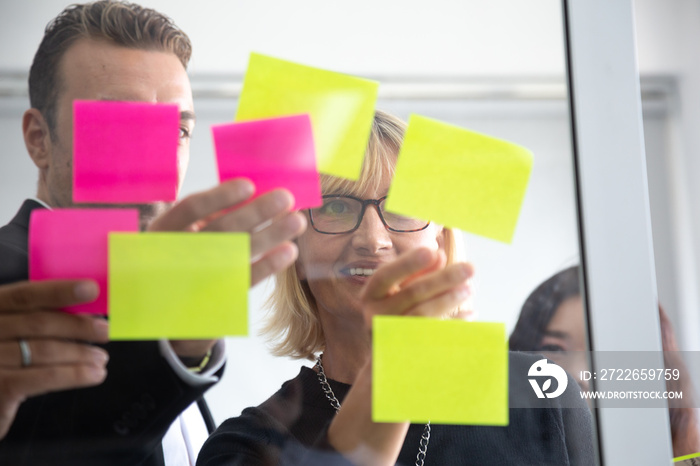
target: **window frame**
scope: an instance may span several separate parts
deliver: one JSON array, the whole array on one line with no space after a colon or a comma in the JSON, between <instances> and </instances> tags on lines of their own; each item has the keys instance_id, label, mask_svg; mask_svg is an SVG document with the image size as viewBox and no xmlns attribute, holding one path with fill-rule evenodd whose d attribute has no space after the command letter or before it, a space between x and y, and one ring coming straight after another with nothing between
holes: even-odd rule
<instances>
[{"instance_id":1,"label":"window frame","mask_svg":"<svg viewBox=\"0 0 700 466\"><path fill-rule=\"evenodd\" d=\"M636 51L632 0L562 0L565 32L573 149L576 181L584 296L587 315L590 348L595 351L658 351L658 365L663 368L658 311L658 304L643 135L641 98ZM595 409L599 452L603 465L632 464L670 464L672 455L668 409L650 408L646 409ZM598 381L595 388L604 391L607 383ZM659 380L657 390L665 390L664 383ZM593 352L593 369L598 369Z\"/></svg>"}]
</instances>

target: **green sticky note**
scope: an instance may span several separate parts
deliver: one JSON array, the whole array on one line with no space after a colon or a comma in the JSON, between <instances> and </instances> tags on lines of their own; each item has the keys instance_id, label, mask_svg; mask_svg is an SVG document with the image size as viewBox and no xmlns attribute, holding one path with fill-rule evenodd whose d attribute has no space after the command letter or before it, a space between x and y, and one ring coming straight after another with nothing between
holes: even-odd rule
<instances>
[{"instance_id":1,"label":"green sticky note","mask_svg":"<svg viewBox=\"0 0 700 466\"><path fill-rule=\"evenodd\" d=\"M396 170L386 201L386 210L399 214L433 221L507 243L511 242L530 175L533 161L532 153L521 146L418 115L412 115L398 159Z\"/></svg>"},{"instance_id":2,"label":"green sticky note","mask_svg":"<svg viewBox=\"0 0 700 466\"><path fill-rule=\"evenodd\" d=\"M684 465L691 466L700 465L700 452L686 455L679 457L674 458L673 461L675 463L681 463ZM675 466L681 466L680 464Z\"/></svg>"},{"instance_id":3,"label":"green sticky note","mask_svg":"<svg viewBox=\"0 0 700 466\"><path fill-rule=\"evenodd\" d=\"M378 88L378 82L302 65L258 54L252 52L239 100L236 121L252 120L308 113L311 117L319 172L356 181L359 177L373 120Z\"/></svg>"},{"instance_id":4,"label":"green sticky note","mask_svg":"<svg viewBox=\"0 0 700 466\"><path fill-rule=\"evenodd\" d=\"M391 316L374 316L373 321L373 380L372 409L374 422L400 422L408 420L414 423L424 423L504 426L508 424L508 355L505 325L501 323L471 322L460 320L444 320L421 317Z\"/></svg>"},{"instance_id":5,"label":"green sticky note","mask_svg":"<svg viewBox=\"0 0 700 466\"><path fill-rule=\"evenodd\" d=\"M109 306L110 338L114 340L195 339L218 338L229 335L246 335L248 330L247 299L250 282L250 251L249 236L244 233L111 233L109 237Z\"/></svg>"}]
</instances>

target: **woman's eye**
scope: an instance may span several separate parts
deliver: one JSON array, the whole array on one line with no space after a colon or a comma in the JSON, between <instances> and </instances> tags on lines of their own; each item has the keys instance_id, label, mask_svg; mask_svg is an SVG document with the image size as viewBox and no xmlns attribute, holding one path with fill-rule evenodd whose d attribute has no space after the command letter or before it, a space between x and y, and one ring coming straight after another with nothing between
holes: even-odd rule
<instances>
[{"instance_id":1,"label":"woman's eye","mask_svg":"<svg viewBox=\"0 0 700 466\"><path fill-rule=\"evenodd\" d=\"M567 350L562 346L557 344L549 343L550 344L546 344L540 345L537 349L537 351L552 352L564 352Z\"/></svg>"},{"instance_id":2,"label":"woman's eye","mask_svg":"<svg viewBox=\"0 0 700 466\"><path fill-rule=\"evenodd\" d=\"M340 201L332 201L327 203L323 207L323 213L336 215L345 213L347 211L347 207L344 202Z\"/></svg>"},{"instance_id":3,"label":"woman's eye","mask_svg":"<svg viewBox=\"0 0 700 466\"><path fill-rule=\"evenodd\" d=\"M180 130L179 137L181 140L185 140L190 138L190 133L189 129L185 127L181 127Z\"/></svg>"}]
</instances>

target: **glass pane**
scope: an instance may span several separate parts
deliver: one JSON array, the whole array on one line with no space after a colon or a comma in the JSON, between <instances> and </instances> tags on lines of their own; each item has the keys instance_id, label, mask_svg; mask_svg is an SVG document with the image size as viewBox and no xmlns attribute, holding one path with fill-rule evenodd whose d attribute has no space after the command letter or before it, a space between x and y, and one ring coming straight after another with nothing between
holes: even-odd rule
<instances>
[{"instance_id":1,"label":"glass pane","mask_svg":"<svg viewBox=\"0 0 700 466\"><path fill-rule=\"evenodd\" d=\"M579 258L573 169L566 85L561 10L558 2L540 2L535 9L513 2L465 3L443 2L428 9L399 11L389 3L355 3L347 21L315 21L333 15L328 10L288 12L296 20L304 24L292 33L278 24L270 25L271 35L252 39L240 33L237 64L224 70L243 76L249 51L257 51L306 64L378 80L380 84L378 107L407 121L411 114L420 114L521 145L534 152L534 166L513 241L508 245L467 232L462 235L463 254L475 266L473 306L478 321L505 322L508 335L512 332L526 299L541 284L559 272L578 266ZM237 415L244 407L257 405L271 396L282 383L299 375L299 362L270 356L261 339L228 340L230 364L255 377L255 382L223 381L207 395L222 419ZM548 296L530 319L540 319L547 312L568 324L578 346L567 346L567 355L577 354L586 360L588 347L581 301L574 310L559 305L578 293L572 290L568 296ZM235 112L236 100L234 95L228 102L204 97L196 101L200 128L203 108L213 108L212 122L228 121ZM254 289L251 316L254 328L261 328L264 303L275 283ZM423 428L418 424L409 433L402 459L418 454L418 440ZM444 447L438 439L444 426L434 427L425 463L429 465ZM532 323L527 326L542 334L521 350L539 351L545 340L544 330ZM571 287L578 289L578 276L574 273ZM239 354L255 355L240 361ZM573 366L572 374L579 372L580 366ZM328 376L333 379L332 361Z\"/></svg>"},{"instance_id":2,"label":"glass pane","mask_svg":"<svg viewBox=\"0 0 700 466\"><path fill-rule=\"evenodd\" d=\"M204 2L195 12L189 1L147 2L167 14L190 35L195 49L189 69L197 120L190 150L191 156L180 199L219 184L210 127L234 120L250 52L259 52L290 61L378 81L380 85L376 108L407 122L414 113L522 146L533 154L532 171L510 245L469 231L455 231L455 262L467 261L474 269L460 315L475 321L504 323L506 338L518 329L512 349L543 354L569 372L569 379L528 377L539 367L540 356L493 356L493 361L509 360L509 381L478 365L481 352L471 358L473 365L511 397L508 426L481 426L492 417L477 413L478 421L432 422L427 451L421 448L425 422L415 422L407 434L398 460L413 465L416 455L425 456L425 464L562 464L570 460L586 465L595 462L593 415L578 394L577 381L586 389L589 347L577 266L580 258L561 6L559 1L520 2L513 0L455 2L447 0L432 2L429 8L399 8L396 2L363 0L344 5L321 2ZM317 379L313 360L273 356L266 338L259 336L267 314L265 302L280 283L268 278L249 292L250 336L226 338L227 368L221 380L205 396L217 425L270 398L284 382L299 377L302 385L287 385L292 403L267 405L266 413L289 428L276 430L266 425L262 436L284 435L280 455L301 455L289 432L306 447L340 447L343 440L354 441L345 424L326 439L324 427L334 419L333 398L323 393L330 387L340 404L371 356L369 314L427 313L443 317L457 307L442 293L466 287L462 280L451 283L442 266L419 268L436 300L419 299L415 306L398 299L373 303L362 297L366 285L376 284L375 269L386 270L422 244L429 249L445 249L446 235L437 222L421 232L391 233L385 231L374 206L369 204L359 230L343 235L324 235L309 228L297 242L300 256L294 283L312 298L314 314L321 316L318 344L310 346L314 356L324 352L323 364L329 386ZM23 82L44 24L58 12L46 1L37 13L17 3L3 21L1 47L14 47L2 55L1 128L8 154L0 160L0 190L5 200L0 207L0 217L9 222L24 198L35 196L36 170L29 160L17 125L28 102ZM438 386L461 386L456 377L472 376L464 391L478 396L480 389L469 371L432 379L425 376L429 367L417 366L413 376ZM388 194L389 177L378 177L352 193L363 199L378 199ZM396 279L376 293L383 299L401 295L420 281ZM349 416L368 423L370 397L360 397ZM224 442L215 447L238 455L259 444ZM443 201L455 209L468 202L461 189ZM574 410L564 411L548 396L563 387L570 380L561 404ZM449 345L430 355L436 363L458 351ZM479 403L456 395L444 401L460 406ZM494 343L473 325L461 331ZM247 418L226 425L249 431ZM307 356L308 348L295 348L294 352ZM206 319L207 302L202 304L201 319ZM204 438L192 441L196 452ZM301 341L311 342L317 336L312 333ZM150 407L150 398L137 405ZM331 465L337 457L327 451ZM440 166L440 152L432 160Z\"/></svg>"}]
</instances>

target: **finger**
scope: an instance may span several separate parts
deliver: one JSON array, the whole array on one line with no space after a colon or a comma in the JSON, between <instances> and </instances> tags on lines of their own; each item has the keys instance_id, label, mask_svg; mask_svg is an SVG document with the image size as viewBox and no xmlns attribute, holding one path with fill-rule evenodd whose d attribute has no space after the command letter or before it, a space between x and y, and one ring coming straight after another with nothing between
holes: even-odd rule
<instances>
[{"instance_id":1,"label":"finger","mask_svg":"<svg viewBox=\"0 0 700 466\"><path fill-rule=\"evenodd\" d=\"M204 226L201 230L208 231L224 231L253 232L262 227L275 218L291 210L294 205L294 199L291 193L286 190L279 189L264 194L239 208L226 213L214 219Z\"/></svg>"},{"instance_id":2,"label":"finger","mask_svg":"<svg viewBox=\"0 0 700 466\"><path fill-rule=\"evenodd\" d=\"M406 311L434 298L439 295L453 291L457 289L464 289L464 299L468 298L470 289L467 282L473 273L473 267L468 263L457 263L449 266L416 279L409 285L403 288L398 292L384 300L384 307L387 313L394 314L404 314Z\"/></svg>"},{"instance_id":3,"label":"finger","mask_svg":"<svg viewBox=\"0 0 700 466\"><path fill-rule=\"evenodd\" d=\"M280 244L293 239L300 235L305 229L307 224L305 216L298 212L293 212L272 222L269 226L261 230L251 234L251 257L254 259L266 253Z\"/></svg>"},{"instance_id":4,"label":"finger","mask_svg":"<svg viewBox=\"0 0 700 466\"><path fill-rule=\"evenodd\" d=\"M247 179L240 178L225 182L209 190L190 195L173 206L170 210L153 221L149 227L149 231L181 231L189 228L197 222L214 215L220 211L234 207L249 199L254 193L254 185Z\"/></svg>"},{"instance_id":5,"label":"finger","mask_svg":"<svg viewBox=\"0 0 700 466\"><path fill-rule=\"evenodd\" d=\"M104 381L107 371L105 365L96 365L88 363L76 363L78 364L55 365L40 367L31 367L19 369L0 369L0 379L4 380L0 388L0 399L4 401L12 401L20 403L27 398L55 391L96 385Z\"/></svg>"},{"instance_id":6,"label":"finger","mask_svg":"<svg viewBox=\"0 0 700 466\"><path fill-rule=\"evenodd\" d=\"M108 342L108 322L102 318L83 315L75 315L62 312L44 311L39 311L25 314L7 314L0 317L0 340L16 340L21 338L25 339L41 337L70 339L91 342Z\"/></svg>"},{"instance_id":7,"label":"finger","mask_svg":"<svg viewBox=\"0 0 700 466\"><path fill-rule=\"evenodd\" d=\"M418 248L404 254L394 261L383 266L377 269L372 277L367 283L363 290L363 298L373 300L378 300L387 296L388 293L400 283L417 273L428 267L436 261L438 257L438 253L425 248Z\"/></svg>"},{"instance_id":8,"label":"finger","mask_svg":"<svg viewBox=\"0 0 700 466\"><path fill-rule=\"evenodd\" d=\"M467 287L457 287L428 299L422 301L406 311L403 315L414 316L445 318L451 317L457 307L470 296L469 291Z\"/></svg>"},{"instance_id":9,"label":"finger","mask_svg":"<svg viewBox=\"0 0 700 466\"><path fill-rule=\"evenodd\" d=\"M251 287L268 277L292 265L298 256L298 251L297 246L293 243L288 241L281 244L268 252L251 265Z\"/></svg>"},{"instance_id":10,"label":"finger","mask_svg":"<svg viewBox=\"0 0 700 466\"><path fill-rule=\"evenodd\" d=\"M13 422L17 410L19 406L18 402L7 400L0 400L0 441L4 438Z\"/></svg>"},{"instance_id":11,"label":"finger","mask_svg":"<svg viewBox=\"0 0 700 466\"><path fill-rule=\"evenodd\" d=\"M451 317L455 319L463 320L468 321L475 321L477 317L477 315L475 311L471 310L464 310L458 309Z\"/></svg>"},{"instance_id":12,"label":"finger","mask_svg":"<svg viewBox=\"0 0 700 466\"><path fill-rule=\"evenodd\" d=\"M25 340L30 349L31 359L31 367L35 367L56 364L71 364L80 363L100 365L105 365L108 360L108 353L101 348L81 343L49 339L32 339ZM10 368L22 368L22 357L18 340L0 342L0 366Z\"/></svg>"},{"instance_id":13,"label":"finger","mask_svg":"<svg viewBox=\"0 0 700 466\"><path fill-rule=\"evenodd\" d=\"M96 282L92 281L64 280L49 280L45 281L24 281L0 286L0 314L4 312L13 312L51 308L59 308L95 300L99 293L99 288Z\"/></svg>"},{"instance_id":14,"label":"finger","mask_svg":"<svg viewBox=\"0 0 700 466\"><path fill-rule=\"evenodd\" d=\"M433 272L444 268L447 262L446 254L442 251L440 249L437 253L437 258L430 265L406 278L399 284L399 288L403 288L409 285L417 279Z\"/></svg>"}]
</instances>

